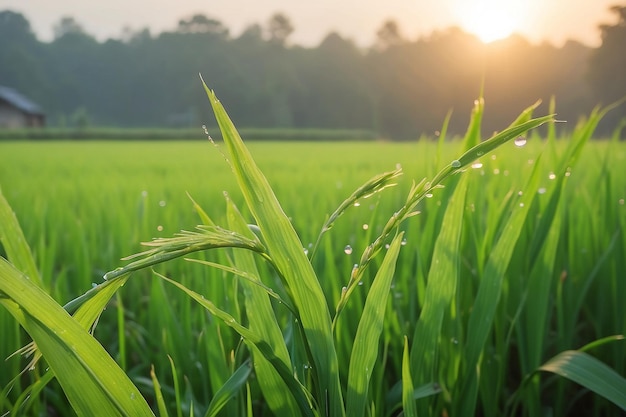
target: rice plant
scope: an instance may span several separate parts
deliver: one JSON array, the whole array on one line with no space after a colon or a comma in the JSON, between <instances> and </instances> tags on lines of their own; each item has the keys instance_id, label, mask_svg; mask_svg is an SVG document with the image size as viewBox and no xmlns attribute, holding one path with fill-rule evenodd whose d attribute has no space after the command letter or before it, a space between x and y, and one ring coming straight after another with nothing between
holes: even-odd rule
<instances>
[{"instance_id":1,"label":"rice plant","mask_svg":"<svg viewBox=\"0 0 626 417\"><path fill-rule=\"evenodd\" d=\"M623 191L608 164L592 177L607 198L599 210L593 200L573 211L566 205L573 191L566 186L598 122L610 108L595 110L563 147L550 134L544 150L535 151L513 189L504 181L485 186L479 170L495 173L493 151L513 141L520 147L533 137L528 131L555 120L552 115L532 118L536 105L529 107L506 129L483 142L479 134L484 102L478 100L459 156L432 168L432 174L403 188L399 184L403 166L373 177L347 196L324 220L316 233L296 229L309 221L291 219L213 92L205 87L226 147L224 154L242 196L225 195L225 214L220 224L192 198L191 203L202 223L194 228L146 242L148 250L126 258L126 265L104 274L105 280L62 306L49 295L55 289L39 271L46 263L38 265L5 198L0 199L0 236L5 256L0 261L0 302L36 343L26 349L36 356L28 366L36 375L31 386L21 387L19 371L4 388L2 409L17 415L36 412L36 398L56 379L77 415L215 415L387 416L392 415L538 415L547 411L566 416L572 397L586 394L568 379L595 393L594 401L583 400L586 413L616 415L626 408L623 344L625 317L620 299L625 248ZM115 352L108 353L92 335L102 331L101 317L107 305L116 307ZM360 205L371 203L364 236L343 246L353 233L345 225ZM580 256L575 244L597 234L591 256ZM611 311L584 306L586 301L606 299ZM149 364L139 358L157 346L158 363ZM607 160L623 149L615 140L603 152ZM132 319L144 305L152 325ZM579 221L598 210L606 216L593 215L588 231ZM124 291L136 283L137 297L123 300ZM338 245L354 264L336 257ZM593 356L606 351L602 356L612 361L609 367ZM195 269L181 269L179 260L187 260ZM594 286L600 273L609 278ZM46 367L34 362L42 356Z\"/></svg>"}]
</instances>

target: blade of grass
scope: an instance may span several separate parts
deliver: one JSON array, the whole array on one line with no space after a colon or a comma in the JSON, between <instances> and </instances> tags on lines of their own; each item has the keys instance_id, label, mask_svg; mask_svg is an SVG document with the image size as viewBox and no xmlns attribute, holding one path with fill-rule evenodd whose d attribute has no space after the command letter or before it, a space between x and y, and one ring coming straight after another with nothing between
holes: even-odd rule
<instances>
[{"instance_id":1,"label":"blade of grass","mask_svg":"<svg viewBox=\"0 0 626 417\"><path fill-rule=\"evenodd\" d=\"M487 261L470 316L467 327L467 339L461 364L460 381L456 388L462 391L458 397L457 409L458 415L473 415L476 403L478 386L478 377L477 369L479 358L492 326L505 274L512 257L514 248L521 233L530 207L536 194L540 179L539 163L536 162L519 204L510 216Z\"/></svg>"},{"instance_id":2,"label":"blade of grass","mask_svg":"<svg viewBox=\"0 0 626 417\"><path fill-rule=\"evenodd\" d=\"M309 259L313 259L323 235L332 228L336 220L347 210L352 207L361 199L365 199L371 197L372 195L397 184L390 182L402 174L401 168L396 170L377 175L370 179L356 190L346 199L339 206L327 219L321 229L310 253Z\"/></svg>"},{"instance_id":3,"label":"blade of grass","mask_svg":"<svg viewBox=\"0 0 626 417\"><path fill-rule=\"evenodd\" d=\"M195 292L178 282L168 278L162 274L155 273L155 275L176 287L185 293L212 314L234 330L243 338L245 342L251 344L269 361L279 374L298 404L300 415L313 417L313 413L305 393L307 392L302 385L294 378L292 371L281 359L277 357L271 346L257 333L243 326L229 314L217 307L203 296Z\"/></svg>"},{"instance_id":4,"label":"blade of grass","mask_svg":"<svg viewBox=\"0 0 626 417\"><path fill-rule=\"evenodd\" d=\"M262 233L270 256L275 267L283 278L290 291L306 336L319 384L317 385L321 408L326 414L334 416L343 416L344 412L341 385L340 386L337 356L332 333L330 315L324 294L312 266L303 250L303 246L288 218L285 214L267 180L255 163L249 151L245 146L231 120L213 92L202 81L230 155L230 162L247 205Z\"/></svg>"},{"instance_id":5,"label":"blade of grass","mask_svg":"<svg viewBox=\"0 0 626 417\"><path fill-rule=\"evenodd\" d=\"M286 344L268 295L276 294L257 278L255 281L250 280L242 283L245 299L245 304L250 330L259 333L270 346L275 354L287 367L292 366ZM289 389L271 363L265 359L260 352L253 351L254 365L258 382L266 401L275 415L298 415L299 412L297 402L290 393ZM229 227L244 234L252 234L243 217L231 200L227 198L227 216ZM258 277L258 271L252 253L245 251L233 251L234 263L245 270L243 272ZM267 292L265 288L269 289L271 293ZM293 312L293 307L289 307Z\"/></svg>"},{"instance_id":6,"label":"blade of grass","mask_svg":"<svg viewBox=\"0 0 626 417\"><path fill-rule=\"evenodd\" d=\"M118 268L105 274L104 279L110 280L126 274L196 252L219 248L235 247L247 249L261 253L265 253L265 248L256 237L252 239L247 238L237 233L226 230L218 226L207 226L201 225L196 227L197 232L183 231L171 238L159 238L149 242L144 242L143 245L155 248L125 258L125 260L140 259L132 262L122 268Z\"/></svg>"},{"instance_id":7,"label":"blade of grass","mask_svg":"<svg viewBox=\"0 0 626 417\"><path fill-rule=\"evenodd\" d=\"M7 258L16 268L24 273L34 283L43 289L43 283L30 249L15 214L0 189L0 242L7 254Z\"/></svg>"},{"instance_id":8,"label":"blade of grass","mask_svg":"<svg viewBox=\"0 0 626 417\"><path fill-rule=\"evenodd\" d=\"M11 303L13 307L10 311L31 336L35 342L53 371L77 414L88 416L105 414L106 415L153 416L152 412L138 390L100 344L83 328L81 324L69 316L65 310L40 288L23 275L3 258L0 258L0 292L8 298L0 299L1 304Z\"/></svg>"},{"instance_id":9,"label":"blade of grass","mask_svg":"<svg viewBox=\"0 0 626 417\"><path fill-rule=\"evenodd\" d=\"M602 362L590 355L583 352L570 350L562 352L537 369L541 371L551 372L571 380L607 399L619 407L626 412L626 379Z\"/></svg>"},{"instance_id":10,"label":"blade of grass","mask_svg":"<svg viewBox=\"0 0 626 417\"><path fill-rule=\"evenodd\" d=\"M247 382L252 370L250 363L246 361L237 369L220 389L216 393L210 403L204 417L215 417L231 398L233 398L236 394Z\"/></svg>"},{"instance_id":11,"label":"blade of grass","mask_svg":"<svg viewBox=\"0 0 626 417\"><path fill-rule=\"evenodd\" d=\"M460 258L460 253L459 249L467 189L468 176L463 176L448 204L442 226L436 241L424 299L424 303L414 333L411 351L411 366L413 382L420 385L430 382L435 379L436 359L444 314L455 296L459 276Z\"/></svg>"},{"instance_id":12,"label":"blade of grass","mask_svg":"<svg viewBox=\"0 0 626 417\"><path fill-rule=\"evenodd\" d=\"M404 415L407 417L417 417L417 410L415 402L414 390L413 385L410 368L410 362L408 338L405 335L404 340L404 345L402 367L402 402Z\"/></svg>"},{"instance_id":13,"label":"blade of grass","mask_svg":"<svg viewBox=\"0 0 626 417\"><path fill-rule=\"evenodd\" d=\"M350 416L364 416L368 397L368 388L373 369L378 355L378 348L380 336L383 329L384 316L387 305L387 301L395 270L397 258L401 247L403 233L399 233L392 242L374 279L368 293L358 326L350 357L348 380L348 388L346 402L346 413Z\"/></svg>"},{"instance_id":14,"label":"blade of grass","mask_svg":"<svg viewBox=\"0 0 626 417\"><path fill-rule=\"evenodd\" d=\"M151 366L150 374L154 389L155 397L157 404L157 408L159 412L159 417L168 417L168 413L167 409L161 389L161 387L155 372L154 365Z\"/></svg>"}]
</instances>

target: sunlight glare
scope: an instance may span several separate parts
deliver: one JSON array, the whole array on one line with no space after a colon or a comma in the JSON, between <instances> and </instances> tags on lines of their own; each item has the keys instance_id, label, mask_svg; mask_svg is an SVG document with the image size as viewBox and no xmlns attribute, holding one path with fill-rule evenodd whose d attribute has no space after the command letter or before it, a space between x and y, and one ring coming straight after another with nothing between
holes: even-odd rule
<instances>
[{"instance_id":1,"label":"sunlight glare","mask_svg":"<svg viewBox=\"0 0 626 417\"><path fill-rule=\"evenodd\" d=\"M479 0L471 2L464 2L464 7L459 9L461 26L467 31L477 36L483 43L488 43L505 38L512 34L518 28L520 16L518 4L513 1L491 0Z\"/></svg>"}]
</instances>

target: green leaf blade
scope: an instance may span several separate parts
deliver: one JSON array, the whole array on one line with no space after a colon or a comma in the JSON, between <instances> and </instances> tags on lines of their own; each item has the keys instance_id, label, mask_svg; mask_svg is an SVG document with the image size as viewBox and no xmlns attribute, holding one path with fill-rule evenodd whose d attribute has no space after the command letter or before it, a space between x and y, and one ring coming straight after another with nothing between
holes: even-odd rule
<instances>
[{"instance_id":1,"label":"green leaf blade","mask_svg":"<svg viewBox=\"0 0 626 417\"><path fill-rule=\"evenodd\" d=\"M320 407L331 415L344 416L343 401L339 378L339 369L332 331L330 315L324 294L312 266L304 252L302 244L288 218L285 214L267 180L257 166L223 107L214 94L203 82L225 142L231 156L230 161L245 200L263 235L270 256L280 274L289 288L309 345L312 358L319 380L319 397L321 401Z\"/></svg>"}]
</instances>

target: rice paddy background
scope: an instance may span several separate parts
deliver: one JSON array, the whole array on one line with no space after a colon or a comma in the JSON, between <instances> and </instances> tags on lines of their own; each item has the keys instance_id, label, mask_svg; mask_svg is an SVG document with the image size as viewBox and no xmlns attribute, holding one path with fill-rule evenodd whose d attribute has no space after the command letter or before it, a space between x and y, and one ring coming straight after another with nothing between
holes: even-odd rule
<instances>
[{"instance_id":1,"label":"rice paddy background","mask_svg":"<svg viewBox=\"0 0 626 417\"><path fill-rule=\"evenodd\" d=\"M534 231L548 207L569 137L548 144L535 135L522 147L509 142L467 170L467 189L460 243L460 277L456 300L447 308L432 379L438 381L437 394L418 401L419 410L439 416L454 408L453 389L464 354L465 325L473 305L483 267L505 220L520 203L536 163L541 174L537 197L508 266L493 328L481 360L482 375L477 408L485 416L521 411L525 416L546 408L559 416L581 410L588 415L619 415L619 407L567 380L543 374L530 382L530 390L519 389L530 370L562 351L576 349L601 338L626 334L626 311L624 304L626 265L626 177L622 174L626 158L626 145L617 141L588 142L577 163L567 170L562 197L557 210L554 249L532 254ZM220 143L217 148L206 142L51 142L0 142L0 186L18 218L37 261L47 291L62 305L101 282L104 273L126 263L119 259L142 250L138 242L169 236L200 223L187 193L219 224L225 224L225 191L241 209L244 205ZM393 213L402 206L413 181L434 177L440 167L461 154L460 142L446 142L440 150L435 142L422 141L411 143L362 142L317 143L257 142L248 145L299 235L306 251L315 240L325 219L352 191L376 174L403 166L404 172L396 187L362 200L343 215L323 240L313 263L330 307L335 306L356 262ZM213 397L248 355L238 336L181 293L142 270L122 288L101 317L94 334L154 406L150 369L153 364L171 413L204 414ZM424 300L428 271L449 196L443 188L419 204L420 213L403 225L404 236L389 301L380 348L370 387L367 415L396 415L391 407L395 383L402 379L404 336L412 337ZM188 286L237 318L246 319L238 281L226 272L181 260L156 266L155 270ZM375 271L371 271L352 297L336 330L338 363L349 363L356 325ZM220 415L269 414L252 376L247 387L226 404ZM26 415L68 415L69 406L57 386L52 382L37 399L27 404ZM29 341L6 310L0 310L0 354L4 359ZM613 341L589 351L621 375L626 375L625 342ZM3 413L44 372L43 365L25 374L2 402ZM0 387L5 387L28 363L15 355L0 364ZM536 295L547 293L545 327L533 321ZM225 255L218 250L198 257L215 261L223 260ZM276 308L280 323L288 328L288 310ZM308 378L306 364L295 371L304 382ZM543 264L545 274L536 279L535 264ZM541 293L534 287L543 281L547 289ZM242 215L252 222L249 212Z\"/></svg>"}]
</instances>

